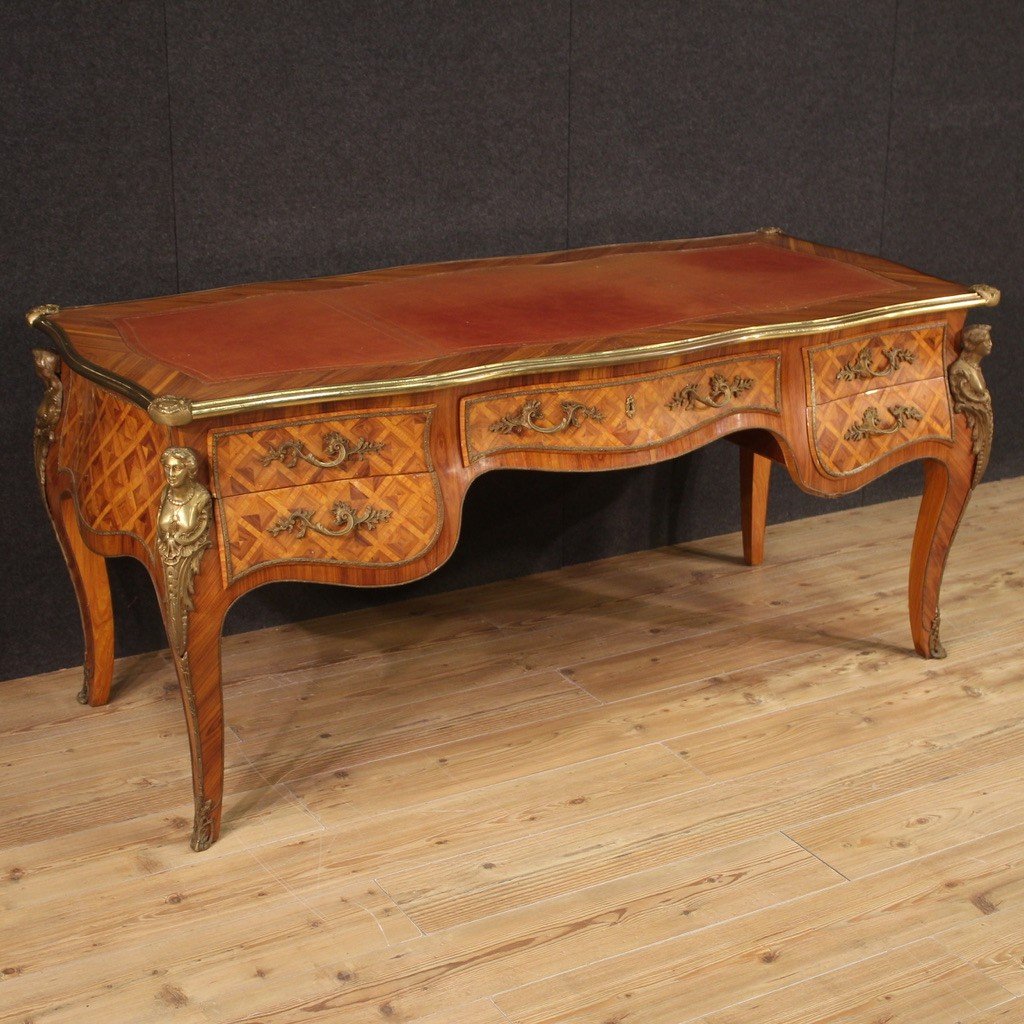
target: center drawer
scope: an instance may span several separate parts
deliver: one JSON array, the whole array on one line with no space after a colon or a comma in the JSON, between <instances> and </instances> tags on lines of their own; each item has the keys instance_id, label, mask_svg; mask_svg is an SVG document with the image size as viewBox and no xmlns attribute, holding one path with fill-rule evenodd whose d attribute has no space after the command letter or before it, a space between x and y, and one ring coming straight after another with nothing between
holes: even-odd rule
<instances>
[{"instance_id":1,"label":"center drawer","mask_svg":"<svg viewBox=\"0 0 1024 1024\"><path fill-rule=\"evenodd\" d=\"M544 450L567 452L613 452L649 448L679 438L709 422L745 410L780 411L780 354L772 352L752 356L700 363L655 374L561 385L545 385L470 397L462 400L463 457L467 465L487 456L509 451Z\"/></svg>"}]
</instances>

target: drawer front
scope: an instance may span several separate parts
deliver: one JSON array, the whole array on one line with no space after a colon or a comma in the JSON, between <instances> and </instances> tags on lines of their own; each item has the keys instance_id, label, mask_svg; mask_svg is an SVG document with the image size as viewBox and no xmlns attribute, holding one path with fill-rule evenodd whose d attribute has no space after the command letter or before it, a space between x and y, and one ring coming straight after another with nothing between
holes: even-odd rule
<instances>
[{"instance_id":1,"label":"drawer front","mask_svg":"<svg viewBox=\"0 0 1024 1024\"><path fill-rule=\"evenodd\" d=\"M544 450L567 452L626 451L653 447L684 435L713 420L744 410L780 411L780 357L777 352L744 358L716 361L649 375L560 386L547 385L462 399L463 454L467 465L485 456L509 451Z\"/></svg>"},{"instance_id":2,"label":"drawer front","mask_svg":"<svg viewBox=\"0 0 1024 1024\"><path fill-rule=\"evenodd\" d=\"M937 378L892 386L813 407L809 410L813 443L822 469L831 476L845 476L869 466L883 457L912 443L924 440L952 440L953 418L944 378Z\"/></svg>"},{"instance_id":3,"label":"drawer front","mask_svg":"<svg viewBox=\"0 0 1024 1024\"><path fill-rule=\"evenodd\" d=\"M220 497L342 479L425 472L430 471L429 438L432 409L404 409L278 421L212 432L209 439L210 461L215 494Z\"/></svg>"},{"instance_id":4,"label":"drawer front","mask_svg":"<svg viewBox=\"0 0 1024 1024\"><path fill-rule=\"evenodd\" d=\"M936 323L918 327L865 335L833 344L813 347L807 350L809 365L809 394L811 404L820 404L873 390L881 387L944 376L945 323Z\"/></svg>"},{"instance_id":5,"label":"drawer front","mask_svg":"<svg viewBox=\"0 0 1024 1024\"><path fill-rule=\"evenodd\" d=\"M400 566L421 556L433 546L440 532L443 514L436 474L424 473L346 480L226 497L217 503L222 540L222 557L225 576L229 583L262 566L285 563L323 563L360 567Z\"/></svg>"}]
</instances>

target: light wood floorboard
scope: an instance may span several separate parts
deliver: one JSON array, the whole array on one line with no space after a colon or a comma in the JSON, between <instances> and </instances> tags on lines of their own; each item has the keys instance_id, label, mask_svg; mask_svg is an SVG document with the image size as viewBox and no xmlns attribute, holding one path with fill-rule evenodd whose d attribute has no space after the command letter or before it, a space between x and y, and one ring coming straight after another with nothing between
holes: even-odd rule
<instances>
[{"instance_id":1,"label":"light wood floorboard","mask_svg":"<svg viewBox=\"0 0 1024 1024\"><path fill-rule=\"evenodd\" d=\"M191 810L187 746L172 665L165 652L119 661L111 705L84 710L75 703L79 669L2 683L0 822L0 1021L12 1024L299 1024L1022 1024L1024 1017L1024 499L1024 479L981 486L950 558L943 592L945 661L922 661L911 652L904 585L917 501L902 501L769 528L765 565L745 567L735 534L225 640L226 808L222 840L201 856L187 850Z\"/></svg>"}]
</instances>

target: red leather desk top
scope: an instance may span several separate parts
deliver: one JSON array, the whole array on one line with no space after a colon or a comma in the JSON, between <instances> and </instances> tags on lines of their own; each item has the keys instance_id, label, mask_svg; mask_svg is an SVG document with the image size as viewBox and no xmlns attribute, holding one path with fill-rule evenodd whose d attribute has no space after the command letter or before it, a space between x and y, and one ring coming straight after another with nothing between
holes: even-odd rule
<instances>
[{"instance_id":1,"label":"red leather desk top","mask_svg":"<svg viewBox=\"0 0 1024 1024\"><path fill-rule=\"evenodd\" d=\"M287 371L421 361L459 351L580 341L727 314L754 314L801 307L823 300L893 291L899 286L862 268L757 242L685 251L622 253L582 261L455 270L338 289L282 291L188 309L115 319L118 331L133 349L205 381L222 381Z\"/></svg>"},{"instance_id":2,"label":"red leather desk top","mask_svg":"<svg viewBox=\"0 0 1024 1024\"><path fill-rule=\"evenodd\" d=\"M620 361L617 354L648 346L842 316L965 295L963 287L875 257L824 247L773 231L710 238L621 245L512 257L394 268L328 278L238 285L211 291L63 310L50 316L77 368L98 379L125 381L144 405L150 396L173 395L200 402L221 402L237 396L275 395L288 390L363 385L366 394L376 383L583 354Z\"/></svg>"}]
</instances>

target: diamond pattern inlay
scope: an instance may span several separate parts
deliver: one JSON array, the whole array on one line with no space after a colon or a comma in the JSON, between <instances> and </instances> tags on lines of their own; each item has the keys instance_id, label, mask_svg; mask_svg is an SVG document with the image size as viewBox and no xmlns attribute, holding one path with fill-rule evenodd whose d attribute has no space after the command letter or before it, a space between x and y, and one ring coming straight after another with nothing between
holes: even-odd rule
<instances>
[{"instance_id":1,"label":"diamond pattern inlay","mask_svg":"<svg viewBox=\"0 0 1024 1024\"><path fill-rule=\"evenodd\" d=\"M209 443L211 466L215 496L226 496L349 478L425 472L431 468L427 448L432 409L409 409L275 422L212 432ZM293 452L295 444L323 461L330 461L331 435L338 435L355 453L336 466L321 468L301 458L274 458L271 454L288 445Z\"/></svg>"},{"instance_id":2,"label":"diamond pattern inlay","mask_svg":"<svg viewBox=\"0 0 1024 1024\"><path fill-rule=\"evenodd\" d=\"M334 481L226 497L218 503L223 540L222 553L225 575L229 583L262 566L287 562L326 563L358 567L400 565L422 556L433 546L439 534L443 517L437 478L432 472ZM351 507L357 515L369 509L377 513L372 529L357 528L336 537L311 530L281 530L275 528L298 512L309 511L311 518L327 526L333 525L332 510L340 503Z\"/></svg>"},{"instance_id":3,"label":"diamond pattern inlay","mask_svg":"<svg viewBox=\"0 0 1024 1024\"><path fill-rule=\"evenodd\" d=\"M822 469L831 476L845 476L869 466L881 458L914 442L929 439L952 440L953 423L945 380L941 377L872 390L867 393L813 407L811 411L813 441ZM886 433L866 434L856 428L872 417L872 408L880 414L886 429L898 425L898 429ZM921 412L920 419L910 415L897 416L888 410L908 408Z\"/></svg>"},{"instance_id":4,"label":"diamond pattern inlay","mask_svg":"<svg viewBox=\"0 0 1024 1024\"><path fill-rule=\"evenodd\" d=\"M866 335L823 346L807 349L811 374L811 401L817 403L824 403L882 387L943 376L944 371L943 354L945 324L934 324L925 326ZM884 375L866 377L848 373L847 368L859 362ZM892 357L885 355L886 351L894 353Z\"/></svg>"},{"instance_id":5,"label":"diamond pattern inlay","mask_svg":"<svg viewBox=\"0 0 1024 1024\"><path fill-rule=\"evenodd\" d=\"M79 512L86 526L99 533L135 535L149 548L155 542L157 513L164 482L159 456L167 445L167 429L153 422L144 411L126 399L93 385L77 375L70 375L71 381L59 448L59 467L71 472L76 482L75 493Z\"/></svg>"}]
</instances>

